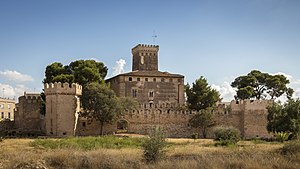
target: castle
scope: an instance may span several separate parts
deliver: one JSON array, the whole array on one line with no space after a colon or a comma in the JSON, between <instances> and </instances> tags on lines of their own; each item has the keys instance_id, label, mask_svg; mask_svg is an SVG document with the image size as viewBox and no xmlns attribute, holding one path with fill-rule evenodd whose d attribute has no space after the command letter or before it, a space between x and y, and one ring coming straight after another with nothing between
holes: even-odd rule
<instances>
[{"instance_id":1,"label":"castle","mask_svg":"<svg viewBox=\"0 0 300 169\"><path fill-rule=\"evenodd\" d=\"M113 124L108 124L104 126L104 133L114 133L118 131L141 134L146 134L148 130L157 125L164 127L169 137L189 137L198 130L188 126L188 121L196 112L178 108L185 105L184 88L184 76L179 74L174 74L166 72L162 72L158 70L158 57L159 45L147 45L139 44L132 49L132 72L120 74L107 80L111 87L119 97L131 97L137 100L140 105L134 110L128 111ZM59 83L52 83L48 84L44 84L44 89L46 101L46 111L45 115L40 115L40 95L26 94L20 98L15 115L15 129L19 132L28 132L33 131L39 133L43 133L49 136L56 136L60 137L67 136L78 136L99 135L100 131L100 123L92 119L81 117L79 116L80 106L80 96L82 92L81 86L77 84ZM229 103L219 103L214 113L217 124L224 126L232 126L240 130L243 137L248 138L259 136L260 137L271 137L266 129L267 121L267 112L266 107L272 102L265 100L245 100L241 101L233 101ZM213 137L211 128L207 136Z\"/></svg>"}]
</instances>

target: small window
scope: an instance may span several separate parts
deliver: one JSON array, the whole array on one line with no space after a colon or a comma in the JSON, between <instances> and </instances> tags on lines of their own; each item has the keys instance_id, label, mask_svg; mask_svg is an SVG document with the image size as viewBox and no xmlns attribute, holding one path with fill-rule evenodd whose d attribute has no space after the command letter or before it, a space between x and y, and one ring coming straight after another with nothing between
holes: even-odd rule
<instances>
[{"instance_id":1,"label":"small window","mask_svg":"<svg viewBox=\"0 0 300 169\"><path fill-rule=\"evenodd\" d=\"M156 82L156 78L153 78L153 81Z\"/></svg>"},{"instance_id":2,"label":"small window","mask_svg":"<svg viewBox=\"0 0 300 169\"><path fill-rule=\"evenodd\" d=\"M82 122L82 126L85 127L86 127L86 122Z\"/></svg>"},{"instance_id":3,"label":"small window","mask_svg":"<svg viewBox=\"0 0 300 169\"><path fill-rule=\"evenodd\" d=\"M7 108L10 109L11 107L10 103L9 105L8 103Z\"/></svg>"},{"instance_id":4,"label":"small window","mask_svg":"<svg viewBox=\"0 0 300 169\"><path fill-rule=\"evenodd\" d=\"M140 78L137 78L137 81L140 81Z\"/></svg>"},{"instance_id":5,"label":"small window","mask_svg":"<svg viewBox=\"0 0 300 169\"><path fill-rule=\"evenodd\" d=\"M146 83L148 80L148 78L145 78Z\"/></svg>"},{"instance_id":6,"label":"small window","mask_svg":"<svg viewBox=\"0 0 300 169\"><path fill-rule=\"evenodd\" d=\"M137 97L137 89L133 89L132 92L132 97L135 97L133 98Z\"/></svg>"},{"instance_id":7,"label":"small window","mask_svg":"<svg viewBox=\"0 0 300 169\"><path fill-rule=\"evenodd\" d=\"M149 97L154 97L154 91L150 91L149 93Z\"/></svg>"},{"instance_id":8,"label":"small window","mask_svg":"<svg viewBox=\"0 0 300 169\"><path fill-rule=\"evenodd\" d=\"M4 119L4 112L1 113L1 118Z\"/></svg>"},{"instance_id":9,"label":"small window","mask_svg":"<svg viewBox=\"0 0 300 169\"><path fill-rule=\"evenodd\" d=\"M132 81L132 77L129 77L129 81Z\"/></svg>"},{"instance_id":10,"label":"small window","mask_svg":"<svg viewBox=\"0 0 300 169\"><path fill-rule=\"evenodd\" d=\"M4 105L2 104L0 104L0 108L3 109L4 107Z\"/></svg>"},{"instance_id":11,"label":"small window","mask_svg":"<svg viewBox=\"0 0 300 169\"><path fill-rule=\"evenodd\" d=\"M68 133L64 132L63 131L63 135L66 135Z\"/></svg>"},{"instance_id":12,"label":"small window","mask_svg":"<svg viewBox=\"0 0 300 169\"><path fill-rule=\"evenodd\" d=\"M161 82L165 82L165 79L163 78L162 77Z\"/></svg>"},{"instance_id":13,"label":"small window","mask_svg":"<svg viewBox=\"0 0 300 169\"><path fill-rule=\"evenodd\" d=\"M11 113L9 111L8 116L9 120L11 117Z\"/></svg>"}]
</instances>

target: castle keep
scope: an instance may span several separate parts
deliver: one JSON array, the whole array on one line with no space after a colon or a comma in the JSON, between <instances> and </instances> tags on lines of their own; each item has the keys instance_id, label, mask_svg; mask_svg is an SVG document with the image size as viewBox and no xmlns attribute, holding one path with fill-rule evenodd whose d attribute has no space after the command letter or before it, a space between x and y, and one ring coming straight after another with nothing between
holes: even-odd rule
<instances>
[{"instance_id":1,"label":"castle keep","mask_svg":"<svg viewBox=\"0 0 300 169\"><path fill-rule=\"evenodd\" d=\"M164 127L169 137L190 137L192 133L199 132L195 129L191 128L188 124L189 119L197 112L180 109L185 105L184 88L184 76L179 74L175 74L159 71L158 66L158 56L159 46L139 44L132 49L132 72L121 74L106 80L110 85L112 90L114 90L118 97L131 97L138 101L139 105L135 110L125 112L123 116L114 124L104 126L104 133L108 134L120 131L125 132L141 134L146 134L152 128L157 125ZM77 84L59 83L52 83L48 84L44 84L44 88L46 100L46 112L45 116L39 114L38 104L40 100L39 96L35 96L27 94L19 98L19 102L15 119L16 128L20 131L39 131L50 136L71 136L75 135L79 136L96 135L100 135L100 123L92 119L80 117L78 113L80 110L80 96L82 92L81 86ZM233 101L229 103L218 103L217 108L214 112L216 121L218 126L232 126L240 130L243 137L248 138L259 136L262 137L271 137L266 129L267 121L267 112L266 107L272 102L265 100L244 100L242 101ZM213 137L211 128L207 136Z\"/></svg>"}]
</instances>

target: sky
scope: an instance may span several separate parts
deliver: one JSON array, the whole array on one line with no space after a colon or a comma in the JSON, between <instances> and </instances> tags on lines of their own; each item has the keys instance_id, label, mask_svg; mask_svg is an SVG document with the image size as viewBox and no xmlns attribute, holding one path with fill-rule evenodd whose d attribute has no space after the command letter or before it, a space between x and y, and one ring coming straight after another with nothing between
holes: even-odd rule
<instances>
[{"instance_id":1,"label":"sky","mask_svg":"<svg viewBox=\"0 0 300 169\"><path fill-rule=\"evenodd\" d=\"M236 91L229 86L236 77L246 74L255 69L272 74L284 74L289 78L291 87L295 90L294 97L300 97L300 73L299 69L300 53L300 0L294 0L166 0L87 0L0 0L0 97L17 98L25 92L41 92L43 87L42 83L46 66L54 62L60 62L65 65L79 59L94 59L104 63L109 69L107 77L111 77L119 73L131 71L132 58L131 49L138 44L155 44L160 46L159 53L159 70L185 75L185 83L192 83L201 76L204 76L212 87L220 91L223 101L231 101Z\"/></svg>"}]
</instances>

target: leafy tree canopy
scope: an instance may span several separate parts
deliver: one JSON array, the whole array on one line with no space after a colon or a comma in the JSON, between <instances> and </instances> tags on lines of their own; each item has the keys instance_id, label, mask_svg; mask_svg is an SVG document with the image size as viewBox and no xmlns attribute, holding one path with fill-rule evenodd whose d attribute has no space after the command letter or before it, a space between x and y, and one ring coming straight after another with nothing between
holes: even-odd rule
<instances>
[{"instance_id":1,"label":"leafy tree canopy","mask_svg":"<svg viewBox=\"0 0 300 169\"><path fill-rule=\"evenodd\" d=\"M115 94L110 88L107 84L101 84L94 82L95 83L90 83L86 85L85 89L82 94L81 99L83 110L81 113L82 116L94 119L100 122L101 127L100 128L100 134L103 135L103 128L104 124L110 124L112 123L125 112L125 110L131 109L137 105L135 101L131 100L129 99L131 98L118 98Z\"/></svg>"},{"instance_id":2,"label":"leafy tree canopy","mask_svg":"<svg viewBox=\"0 0 300 169\"><path fill-rule=\"evenodd\" d=\"M300 100L289 99L286 103L282 105L279 103L274 103L267 108L268 110L268 115L267 117L268 121L267 130L274 133L277 132L286 132L291 133L294 138L297 138L300 134Z\"/></svg>"},{"instance_id":3,"label":"leafy tree canopy","mask_svg":"<svg viewBox=\"0 0 300 169\"><path fill-rule=\"evenodd\" d=\"M189 121L189 124L194 128L199 128L202 134L203 138L206 138L207 136L207 129L215 125L216 124L214 120L213 114L211 113L212 109L211 108L207 108L209 109L202 110L194 115Z\"/></svg>"},{"instance_id":4,"label":"leafy tree canopy","mask_svg":"<svg viewBox=\"0 0 300 169\"><path fill-rule=\"evenodd\" d=\"M94 60L79 60L72 62L68 65L65 65L65 66L60 63L56 62L51 64L46 67L44 83L56 82L60 82L77 83L83 86L84 86L88 83L95 82L103 83L104 79L107 74L107 68L102 62L98 62Z\"/></svg>"},{"instance_id":5,"label":"leafy tree canopy","mask_svg":"<svg viewBox=\"0 0 300 169\"><path fill-rule=\"evenodd\" d=\"M192 88L188 83L185 87L187 97L187 101L189 109L199 111L203 109L205 109L209 107L214 107L216 103L217 102L221 100L219 92L216 90L211 88L211 86L209 86L207 81L202 75L200 78L195 81L192 85Z\"/></svg>"},{"instance_id":6,"label":"leafy tree canopy","mask_svg":"<svg viewBox=\"0 0 300 169\"><path fill-rule=\"evenodd\" d=\"M235 88L237 88L237 95L234 97L237 99L252 99L254 98L259 100L260 99L264 99L268 97L268 96L272 99L278 98L284 94L286 94L288 98L292 98L291 97L293 93L293 89L286 87L290 83L288 79L283 75L271 75L267 73L263 73L257 70L252 70L251 72L244 76L240 76L235 79L232 83L231 86Z\"/></svg>"}]
</instances>

